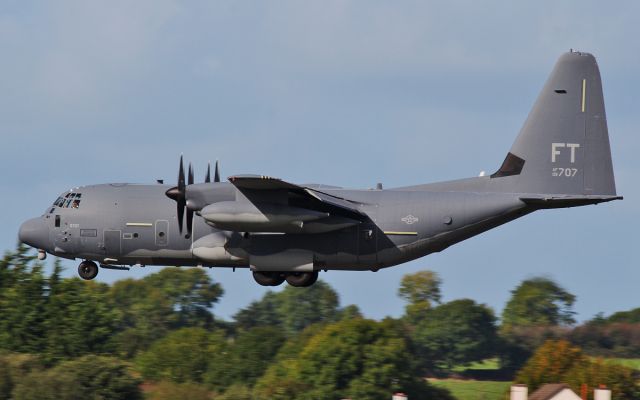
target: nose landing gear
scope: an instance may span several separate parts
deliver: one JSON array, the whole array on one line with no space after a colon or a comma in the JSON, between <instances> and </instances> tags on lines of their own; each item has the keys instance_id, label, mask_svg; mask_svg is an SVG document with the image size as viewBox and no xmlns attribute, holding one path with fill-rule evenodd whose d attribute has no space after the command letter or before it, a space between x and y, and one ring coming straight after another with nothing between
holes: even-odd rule
<instances>
[{"instance_id":1,"label":"nose landing gear","mask_svg":"<svg viewBox=\"0 0 640 400\"><path fill-rule=\"evenodd\" d=\"M92 280L97 276L98 272L98 267L96 263L92 261L86 260L81 262L78 268L78 273L81 278L85 280Z\"/></svg>"}]
</instances>

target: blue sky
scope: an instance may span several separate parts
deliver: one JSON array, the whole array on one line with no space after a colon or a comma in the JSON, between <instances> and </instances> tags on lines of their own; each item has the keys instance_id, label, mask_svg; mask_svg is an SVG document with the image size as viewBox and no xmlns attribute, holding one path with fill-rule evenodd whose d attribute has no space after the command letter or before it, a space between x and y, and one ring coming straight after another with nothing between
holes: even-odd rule
<instances>
[{"instance_id":1,"label":"blue sky","mask_svg":"<svg viewBox=\"0 0 640 400\"><path fill-rule=\"evenodd\" d=\"M594 53L600 62L618 191L625 201L574 209L536 213L428 257L378 272L331 272L320 275L338 290L343 304L356 303L368 317L400 316L404 303L395 295L402 275L426 268L441 274L445 300L468 297L501 311L513 288L524 279L539 275L551 277L577 296L578 319L640 306L637 288L640 276L637 227L639 220L638 110L640 86L639 2L553 2L447 1L328 1L228 2L155 0L26 2L8 0L0 3L0 165L4 203L0 244L6 250L14 247L20 222L41 213L62 191L78 185L119 181L153 183L157 177L174 182L180 152L196 164L197 177L202 179L207 160L221 159L222 174L255 173L277 176L293 182L318 182L349 187L400 186L472 176L498 168L559 54L573 48ZM213 312L226 318L266 292L243 270L217 269L209 272L227 291ZM102 271L97 279L107 282L154 271L150 266L143 271ZM75 275L76 263L65 262L68 276Z\"/></svg>"}]
</instances>

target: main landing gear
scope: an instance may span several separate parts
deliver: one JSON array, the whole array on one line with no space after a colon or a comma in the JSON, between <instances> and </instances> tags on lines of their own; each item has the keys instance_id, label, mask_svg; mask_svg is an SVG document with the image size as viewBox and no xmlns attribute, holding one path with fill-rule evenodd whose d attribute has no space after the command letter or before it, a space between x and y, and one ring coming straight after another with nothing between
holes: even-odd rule
<instances>
[{"instance_id":1,"label":"main landing gear","mask_svg":"<svg viewBox=\"0 0 640 400\"><path fill-rule=\"evenodd\" d=\"M92 261L86 260L81 262L78 268L78 273L81 278L85 280L92 280L97 276L98 272L98 267L96 263Z\"/></svg>"},{"instance_id":2,"label":"main landing gear","mask_svg":"<svg viewBox=\"0 0 640 400\"><path fill-rule=\"evenodd\" d=\"M253 271L253 277L257 283L263 286L277 286L281 284L286 280L289 285L296 287L308 287L314 284L318 278L318 271L308 272L277 272Z\"/></svg>"}]
</instances>

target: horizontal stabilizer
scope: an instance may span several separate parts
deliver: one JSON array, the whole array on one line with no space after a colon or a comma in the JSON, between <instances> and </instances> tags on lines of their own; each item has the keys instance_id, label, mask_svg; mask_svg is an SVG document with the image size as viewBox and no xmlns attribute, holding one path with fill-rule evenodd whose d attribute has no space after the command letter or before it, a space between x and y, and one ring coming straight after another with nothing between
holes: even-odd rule
<instances>
[{"instance_id":1,"label":"horizontal stabilizer","mask_svg":"<svg viewBox=\"0 0 640 400\"><path fill-rule=\"evenodd\" d=\"M600 196L594 195L568 195L546 196L544 195L538 196L532 195L534 196L519 197L522 201L529 205L547 209L552 208L564 208L596 204L617 200L622 200L623 196L607 195Z\"/></svg>"}]
</instances>

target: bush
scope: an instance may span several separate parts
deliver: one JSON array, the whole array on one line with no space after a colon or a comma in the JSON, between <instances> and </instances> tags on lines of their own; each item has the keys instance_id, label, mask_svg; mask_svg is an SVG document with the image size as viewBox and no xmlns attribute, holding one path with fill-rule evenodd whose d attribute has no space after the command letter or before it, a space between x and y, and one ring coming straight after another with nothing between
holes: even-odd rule
<instances>
[{"instance_id":1,"label":"bush","mask_svg":"<svg viewBox=\"0 0 640 400\"><path fill-rule=\"evenodd\" d=\"M85 399L116 400L120 399L135 400L142 398L138 387L139 381L130 374L126 365L122 362L114 358L89 355L75 360L64 362L52 369L40 371L34 371L25 376L16 386L13 392L13 399L18 400L66 400Z\"/></svg>"},{"instance_id":2,"label":"bush","mask_svg":"<svg viewBox=\"0 0 640 400\"><path fill-rule=\"evenodd\" d=\"M166 380L178 383L189 382L202 382L203 375L207 369L213 352L221 352L226 345L226 341L220 332L210 333L202 328L183 328L170 333L165 337L154 342L148 350L137 357L136 363L145 379L156 380Z\"/></svg>"},{"instance_id":3,"label":"bush","mask_svg":"<svg viewBox=\"0 0 640 400\"><path fill-rule=\"evenodd\" d=\"M516 382L528 385L530 391L535 391L542 385L546 383L568 383L575 392L579 393L582 385L585 384L591 388L605 385L614 391L616 399L640 399L640 390L633 370L625 367L592 360L583 353L581 349L572 345L568 341L562 340L557 341L548 341L539 348L518 373L516 377Z\"/></svg>"},{"instance_id":4,"label":"bush","mask_svg":"<svg viewBox=\"0 0 640 400\"><path fill-rule=\"evenodd\" d=\"M180 384L171 382L165 381L161 382L151 390L149 392L146 397L147 400L173 400L177 399L190 400L208 400L212 399L211 393L203 386L191 383L184 383Z\"/></svg>"},{"instance_id":5,"label":"bush","mask_svg":"<svg viewBox=\"0 0 640 400\"><path fill-rule=\"evenodd\" d=\"M254 398L252 394L252 390L248 387L244 385L238 384L234 384L227 389L222 395L216 396L215 400L251 400Z\"/></svg>"},{"instance_id":6,"label":"bush","mask_svg":"<svg viewBox=\"0 0 640 400\"><path fill-rule=\"evenodd\" d=\"M28 354L6 354L1 356L0 357L0 399L6 399L11 397L11 394L14 388L21 379L30 372L36 370L41 370L43 367L40 358L34 355Z\"/></svg>"}]
</instances>

